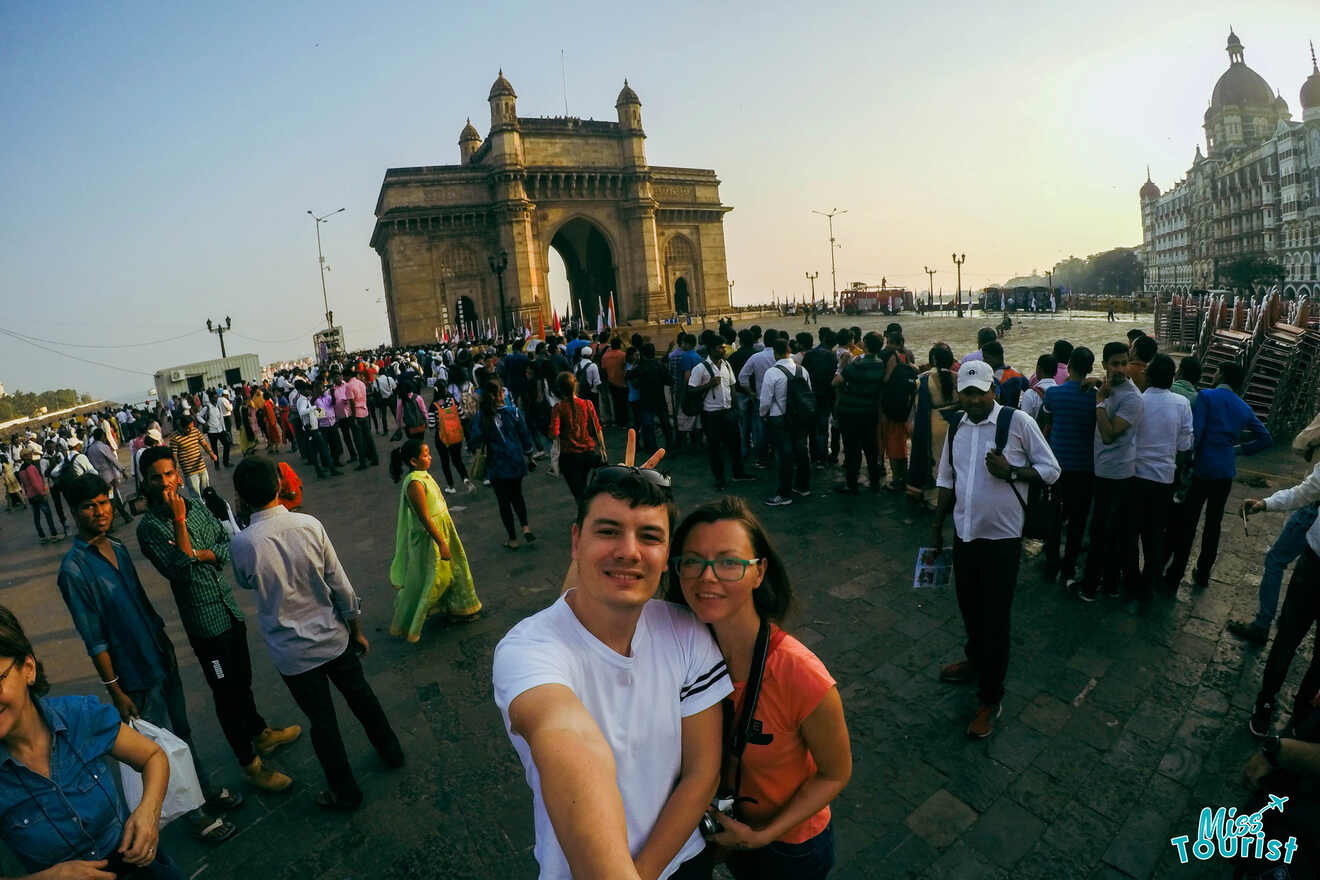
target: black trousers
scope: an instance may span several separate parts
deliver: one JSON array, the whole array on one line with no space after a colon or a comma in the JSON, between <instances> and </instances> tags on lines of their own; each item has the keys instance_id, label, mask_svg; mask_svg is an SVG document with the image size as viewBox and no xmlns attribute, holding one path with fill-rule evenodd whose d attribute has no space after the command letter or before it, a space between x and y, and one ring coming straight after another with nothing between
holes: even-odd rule
<instances>
[{"instance_id":1,"label":"black trousers","mask_svg":"<svg viewBox=\"0 0 1320 880\"><path fill-rule=\"evenodd\" d=\"M227 431L209 433L209 438L211 446L214 451L219 451L223 446L223 451L221 459L222 466L227 467L230 465L230 458L232 443L231 439Z\"/></svg>"},{"instance_id":2,"label":"black trousers","mask_svg":"<svg viewBox=\"0 0 1320 880\"><path fill-rule=\"evenodd\" d=\"M1046 542L1046 561L1049 568L1057 570L1065 580L1074 575L1091 506L1094 484L1094 474L1089 471L1064 471L1054 485L1052 495L1056 508L1050 520L1050 532ZM1060 558L1061 541L1063 545L1063 552Z\"/></svg>"},{"instance_id":3,"label":"black trousers","mask_svg":"<svg viewBox=\"0 0 1320 880\"><path fill-rule=\"evenodd\" d=\"M1299 558L1290 581L1279 618L1275 638L1267 660L1258 701L1273 702L1286 677L1296 651L1307 634L1320 619L1320 559L1308 545ZM1315 651L1294 700L1292 720L1299 724L1311 710L1310 703L1320 689L1320 651Z\"/></svg>"},{"instance_id":4,"label":"black trousers","mask_svg":"<svg viewBox=\"0 0 1320 880\"><path fill-rule=\"evenodd\" d=\"M516 512L518 523L525 527L528 523L527 509L522 490L522 477L509 479L492 477L490 481L496 497L500 517L510 541L516 539L514 516Z\"/></svg>"},{"instance_id":5,"label":"black trousers","mask_svg":"<svg viewBox=\"0 0 1320 880\"><path fill-rule=\"evenodd\" d=\"M561 452L559 459L559 468L575 500L580 501L583 495L591 473L600 463L600 454L595 450L588 452Z\"/></svg>"},{"instance_id":6,"label":"black trousers","mask_svg":"<svg viewBox=\"0 0 1320 880\"><path fill-rule=\"evenodd\" d=\"M468 480L468 473L463 462L461 442L448 446L442 443L437 435L435 439L435 445L447 486L454 486L451 464L462 480Z\"/></svg>"},{"instance_id":7,"label":"black trousers","mask_svg":"<svg viewBox=\"0 0 1320 880\"><path fill-rule=\"evenodd\" d=\"M350 710L359 720L374 748L387 763L396 764L402 760L402 747L365 676L358 657L351 645L342 655L308 671L294 676L282 676L295 701L308 717L312 743L331 790L341 803L356 804L362 800L362 793L353 774L337 722L336 712L330 689L331 682L339 690Z\"/></svg>"},{"instance_id":8,"label":"black trousers","mask_svg":"<svg viewBox=\"0 0 1320 880\"><path fill-rule=\"evenodd\" d=\"M1129 512L1134 525L1135 534L1140 542L1142 558L1140 577L1131 579L1129 585L1135 598L1144 599L1150 598L1162 575L1165 556L1165 532L1174 489L1174 483L1165 484L1134 477L1132 482Z\"/></svg>"},{"instance_id":9,"label":"black trousers","mask_svg":"<svg viewBox=\"0 0 1320 880\"><path fill-rule=\"evenodd\" d=\"M1194 573L1194 580L1201 585L1207 584L1217 556L1223 516L1232 485L1232 479L1209 479L1193 476L1190 489L1181 507L1182 513L1170 527L1168 539L1169 561L1164 573L1165 585L1171 590L1176 590L1185 573L1195 535L1196 524L1204 506L1205 518L1200 549Z\"/></svg>"},{"instance_id":10,"label":"black trousers","mask_svg":"<svg viewBox=\"0 0 1320 880\"><path fill-rule=\"evenodd\" d=\"M1094 480L1090 533L1090 543L1083 581L1083 589L1092 594L1099 590L1102 583L1112 591L1120 590L1125 583L1135 582L1138 572L1135 533L1130 505L1132 494L1132 478L1112 479L1096 476Z\"/></svg>"},{"instance_id":11,"label":"black trousers","mask_svg":"<svg viewBox=\"0 0 1320 880\"><path fill-rule=\"evenodd\" d=\"M215 637L189 639L210 688L221 729L240 766L248 766L256 756L251 742L267 728L267 723L256 707L251 688L252 672L244 621L235 621L227 631Z\"/></svg>"},{"instance_id":12,"label":"black trousers","mask_svg":"<svg viewBox=\"0 0 1320 880\"><path fill-rule=\"evenodd\" d=\"M356 460L358 456L356 443L357 433L353 418L337 418L336 428L340 436L343 446L346 450L350 461Z\"/></svg>"},{"instance_id":13,"label":"black trousers","mask_svg":"<svg viewBox=\"0 0 1320 880\"><path fill-rule=\"evenodd\" d=\"M319 476L323 476L335 465L325 435L330 430L310 429L304 428L304 436L307 440L307 447L310 457L310 461Z\"/></svg>"},{"instance_id":14,"label":"black trousers","mask_svg":"<svg viewBox=\"0 0 1320 880\"><path fill-rule=\"evenodd\" d=\"M742 477L746 475L741 448L741 437L734 412L732 408L718 411L703 411L701 421L706 438L709 466L717 484L722 486L725 482L724 454L729 456L733 477Z\"/></svg>"},{"instance_id":15,"label":"black trousers","mask_svg":"<svg viewBox=\"0 0 1320 880\"><path fill-rule=\"evenodd\" d=\"M1020 562L1021 538L999 540L981 539L965 542L955 537L953 548L953 559L956 593L967 636L965 655L978 676L980 702L988 706L1002 701L1010 651L1011 609Z\"/></svg>"},{"instance_id":16,"label":"black trousers","mask_svg":"<svg viewBox=\"0 0 1320 880\"><path fill-rule=\"evenodd\" d=\"M800 428L796 430L790 429L786 416L772 416L767 419L767 424L776 456L778 475L777 495L788 498L794 488L801 492L810 491L810 461L808 455L806 430Z\"/></svg>"},{"instance_id":17,"label":"black trousers","mask_svg":"<svg viewBox=\"0 0 1320 880\"><path fill-rule=\"evenodd\" d=\"M374 440L373 431L369 420L365 417L352 417L351 422L355 430L355 442L359 457L359 464L363 465L370 464L374 465L380 463Z\"/></svg>"},{"instance_id":18,"label":"black trousers","mask_svg":"<svg viewBox=\"0 0 1320 880\"><path fill-rule=\"evenodd\" d=\"M335 425L321 427L318 432L327 443L329 450L332 464L337 467L342 465L343 453L344 452L340 434Z\"/></svg>"},{"instance_id":19,"label":"black trousers","mask_svg":"<svg viewBox=\"0 0 1320 880\"><path fill-rule=\"evenodd\" d=\"M868 414L862 415L846 414L838 417L844 450L845 474L846 485L850 488L856 488L858 484L862 458L866 459L868 477L871 487L878 489L884 473L883 464L880 455L877 431L878 417Z\"/></svg>"},{"instance_id":20,"label":"black trousers","mask_svg":"<svg viewBox=\"0 0 1320 880\"><path fill-rule=\"evenodd\" d=\"M626 428L631 426L630 411L628 401L629 390L626 386L618 387L611 384L607 384L611 398L613 409L613 420L616 427Z\"/></svg>"}]
</instances>

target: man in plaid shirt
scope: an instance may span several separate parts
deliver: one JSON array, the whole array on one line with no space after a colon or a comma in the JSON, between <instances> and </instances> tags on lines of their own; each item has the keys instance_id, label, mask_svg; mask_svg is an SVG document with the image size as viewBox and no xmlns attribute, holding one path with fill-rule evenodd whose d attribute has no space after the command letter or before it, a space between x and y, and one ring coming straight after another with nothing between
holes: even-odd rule
<instances>
[{"instance_id":1,"label":"man in plaid shirt","mask_svg":"<svg viewBox=\"0 0 1320 880\"><path fill-rule=\"evenodd\" d=\"M156 446L143 452L140 465L149 506L138 525L137 536L143 553L170 584L184 628L212 692L220 726L250 785L268 791L282 791L292 784L291 777L263 766L262 757L298 738L302 729L296 725L271 729L256 707L251 687L251 665L244 620L223 570L230 560L228 532L203 504L181 496L182 481L170 449Z\"/></svg>"}]
</instances>

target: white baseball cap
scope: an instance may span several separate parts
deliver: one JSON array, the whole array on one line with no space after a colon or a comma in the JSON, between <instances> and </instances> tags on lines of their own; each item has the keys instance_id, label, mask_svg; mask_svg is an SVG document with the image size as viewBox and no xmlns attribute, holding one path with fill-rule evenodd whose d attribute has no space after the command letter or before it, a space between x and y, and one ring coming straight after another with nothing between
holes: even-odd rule
<instances>
[{"instance_id":1,"label":"white baseball cap","mask_svg":"<svg viewBox=\"0 0 1320 880\"><path fill-rule=\"evenodd\" d=\"M957 374L957 391L961 392L969 388L974 388L984 392L989 391L993 383L993 370L988 363L981 361L972 361L961 366Z\"/></svg>"}]
</instances>

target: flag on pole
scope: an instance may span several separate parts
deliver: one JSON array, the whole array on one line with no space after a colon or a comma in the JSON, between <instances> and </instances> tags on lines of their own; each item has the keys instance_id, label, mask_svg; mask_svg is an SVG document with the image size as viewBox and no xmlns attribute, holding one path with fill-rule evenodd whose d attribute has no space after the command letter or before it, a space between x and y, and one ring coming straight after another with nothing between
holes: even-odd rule
<instances>
[{"instance_id":1,"label":"flag on pole","mask_svg":"<svg viewBox=\"0 0 1320 880\"><path fill-rule=\"evenodd\" d=\"M555 335L562 335L560 320L556 310L552 307L553 327Z\"/></svg>"},{"instance_id":2,"label":"flag on pole","mask_svg":"<svg viewBox=\"0 0 1320 880\"><path fill-rule=\"evenodd\" d=\"M601 332L604 328L605 322L605 314L599 297L597 297L597 311L596 328L597 332Z\"/></svg>"},{"instance_id":3,"label":"flag on pole","mask_svg":"<svg viewBox=\"0 0 1320 880\"><path fill-rule=\"evenodd\" d=\"M613 293L611 293L609 298L608 307L608 323L611 328L617 327L617 320Z\"/></svg>"}]
</instances>

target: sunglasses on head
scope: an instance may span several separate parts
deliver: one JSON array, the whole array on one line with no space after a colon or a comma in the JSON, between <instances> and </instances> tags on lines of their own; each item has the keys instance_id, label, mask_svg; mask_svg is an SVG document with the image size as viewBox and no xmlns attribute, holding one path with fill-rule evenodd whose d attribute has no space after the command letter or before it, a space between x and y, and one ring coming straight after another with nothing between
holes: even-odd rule
<instances>
[{"instance_id":1,"label":"sunglasses on head","mask_svg":"<svg viewBox=\"0 0 1320 880\"><path fill-rule=\"evenodd\" d=\"M592 473L588 487L612 484L620 481L630 475L638 475L658 487L668 490L672 488L671 477L653 469L646 469L628 465L610 465L597 468Z\"/></svg>"}]
</instances>

